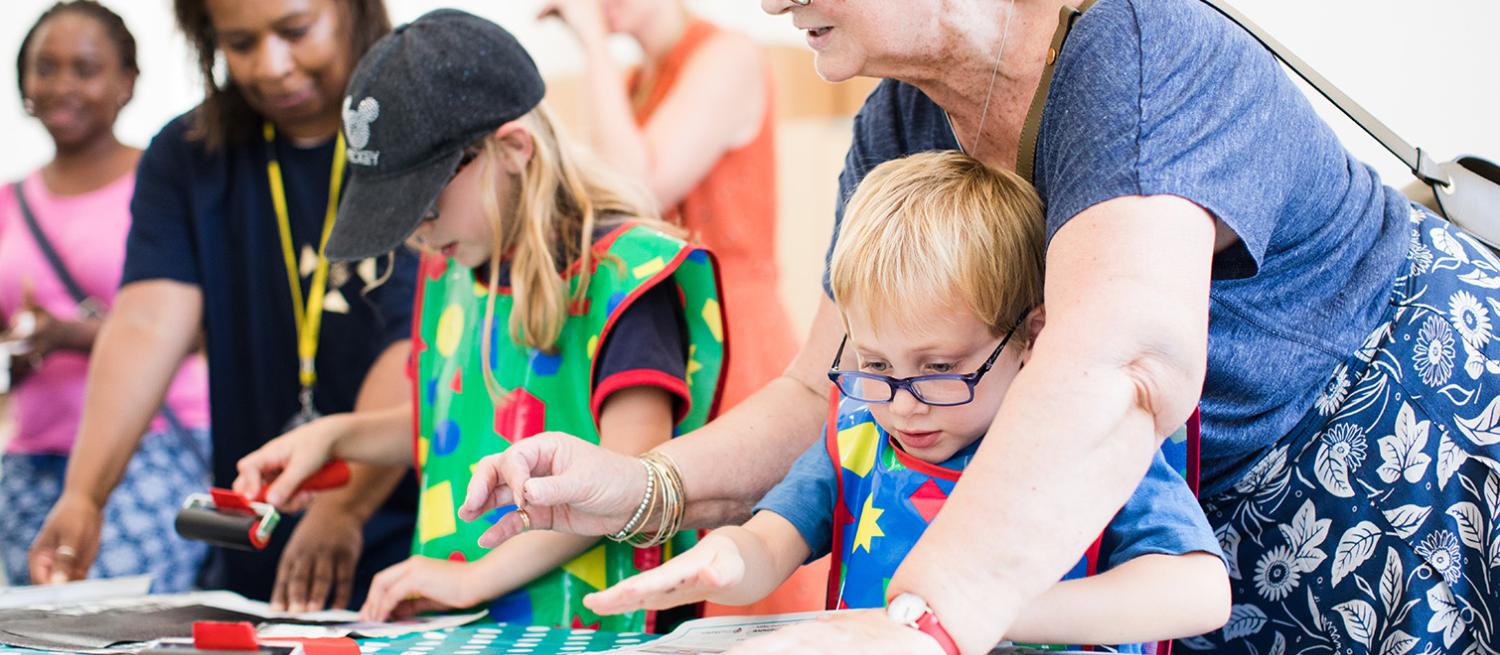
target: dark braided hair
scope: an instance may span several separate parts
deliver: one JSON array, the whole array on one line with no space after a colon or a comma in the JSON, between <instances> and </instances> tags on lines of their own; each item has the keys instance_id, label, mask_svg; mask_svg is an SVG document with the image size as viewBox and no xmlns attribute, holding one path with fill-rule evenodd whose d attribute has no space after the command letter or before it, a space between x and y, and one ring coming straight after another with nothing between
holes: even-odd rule
<instances>
[{"instance_id":1,"label":"dark braided hair","mask_svg":"<svg viewBox=\"0 0 1500 655\"><path fill-rule=\"evenodd\" d=\"M208 151L215 151L226 143L240 141L259 133L261 119L231 78L221 84L215 73L219 45L205 0L174 0L174 10L178 26L187 38L194 52L205 91L205 99L194 111L194 120L188 135L189 139L201 142ZM345 27L352 61L357 63L375 42L392 30L383 0L342 0Z\"/></svg>"},{"instance_id":2,"label":"dark braided hair","mask_svg":"<svg viewBox=\"0 0 1500 655\"><path fill-rule=\"evenodd\" d=\"M34 37L42 25L52 18L67 13L74 13L92 18L100 23L115 46L120 58L122 69L132 75L139 75L140 71L137 63L136 44L135 40L122 18L113 11L93 0L64 0L56 3L40 16L27 32L21 44L17 58L17 82L23 99L25 95L26 64L30 47Z\"/></svg>"}]
</instances>

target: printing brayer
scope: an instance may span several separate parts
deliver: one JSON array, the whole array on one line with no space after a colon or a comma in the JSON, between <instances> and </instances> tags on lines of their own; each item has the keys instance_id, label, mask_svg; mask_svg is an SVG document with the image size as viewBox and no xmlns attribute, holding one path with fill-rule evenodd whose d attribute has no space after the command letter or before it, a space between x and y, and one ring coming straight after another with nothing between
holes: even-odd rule
<instances>
[{"instance_id":1,"label":"printing brayer","mask_svg":"<svg viewBox=\"0 0 1500 655\"><path fill-rule=\"evenodd\" d=\"M267 487L263 487L254 500L232 490L214 488L208 493L193 494L185 500L175 519L175 529L183 537L225 547L243 550L259 550L266 547L280 518L278 511L264 499ZM332 460L302 483L298 491L318 491L340 487L348 482L350 474L348 466L343 460Z\"/></svg>"}]
</instances>

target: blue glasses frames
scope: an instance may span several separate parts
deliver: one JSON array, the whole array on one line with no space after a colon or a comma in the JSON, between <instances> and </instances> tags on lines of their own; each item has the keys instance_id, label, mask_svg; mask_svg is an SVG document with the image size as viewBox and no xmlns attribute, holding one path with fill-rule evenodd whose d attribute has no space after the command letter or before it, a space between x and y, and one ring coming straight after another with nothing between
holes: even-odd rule
<instances>
[{"instance_id":1,"label":"blue glasses frames","mask_svg":"<svg viewBox=\"0 0 1500 655\"><path fill-rule=\"evenodd\" d=\"M846 397L869 403L887 403L893 400L898 390L905 390L917 400L927 405L942 407L963 405L973 401L975 385L991 368L1025 317L1025 312L1012 326L988 358L976 371L966 374L934 374L900 378L870 373L839 371L839 364L849 336L845 334L827 376Z\"/></svg>"}]
</instances>

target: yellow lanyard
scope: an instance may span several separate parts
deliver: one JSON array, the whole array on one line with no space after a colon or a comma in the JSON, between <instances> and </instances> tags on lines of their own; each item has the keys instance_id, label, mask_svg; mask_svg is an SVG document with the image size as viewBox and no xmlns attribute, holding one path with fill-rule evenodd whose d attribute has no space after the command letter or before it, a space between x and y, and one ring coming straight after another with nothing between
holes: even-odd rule
<instances>
[{"instance_id":1,"label":"yellow lanyard","mask_svg":"<svg viewBox=\"0 0 1500 655\"><path fill-rule=\"evenodd\" d=\"M262 128L268 154L267 173L275 212L277 219L285 266L292 299L297 336L302 409L305 416L312 412L312 393L316 380L315 356L317 352L329 267L324 251L335 220L345 163L345 143L341 130L337 137L329 185L328 201L317 254L317 262L307 299L304 303L281 170L275 149L275 128L267 121Z\"/></svg>"}]
</instances>

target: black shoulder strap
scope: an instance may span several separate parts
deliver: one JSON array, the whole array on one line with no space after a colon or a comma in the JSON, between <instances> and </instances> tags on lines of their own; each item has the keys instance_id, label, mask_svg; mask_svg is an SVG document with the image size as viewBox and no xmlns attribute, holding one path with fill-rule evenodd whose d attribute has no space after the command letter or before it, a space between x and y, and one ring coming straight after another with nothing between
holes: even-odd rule
<instances>
[{"instance_id":1,"label":"black shoulder strap","mask_svg":"<svg viewBox=\"0 0 1500 655\"><path fill-rule=\"evenodd\" d=\"M1425 152L1407 142L1268 33L1223 0L1202 0L1263 45L1278 59L1407 166L1413 174L1425 183L1446 185L1448 178ZM1055 61L1065 39L1077 19L1094 1L1086 0L1076 8L1068 6L1062 8L1058 28L1048 53L1043 74L1023 127L1016 171L1031 182L1034 169L1036 140L1039 132L1041 115L1050 85Z\"/></svg>"},{"instance_id":2,"label":"black shoulder strap","mask_svg":"<svg viewBox=\"0 0 1500 655\"><path fill-rule=\"evenodd\" d=\"M86 307L92 299L81 288L63 263L59 255L42 230L24 195L21 182L15 182L12 187L22 216L39 248L53 269L58 278L78 305ZM186 440L191 436L174 412L164 403L161 408L161 414L173 431ZM189 441L188 446L193 448L201 460L207 461Z\"/></svg>"},{"instance_id":3,"label":"black shoulder strap","mask_svg":"<svg viewBox=\"0 0 1500 655\"><path fill-rule=\"evenodd\" d=\"M12 187L23 218L39 248L54 270L57 276L77 303L81 304L88 300L89 296L82 289L70 273L41 228L24 195L21 182L15 182Z\"/></svg>"}]
</instances>

